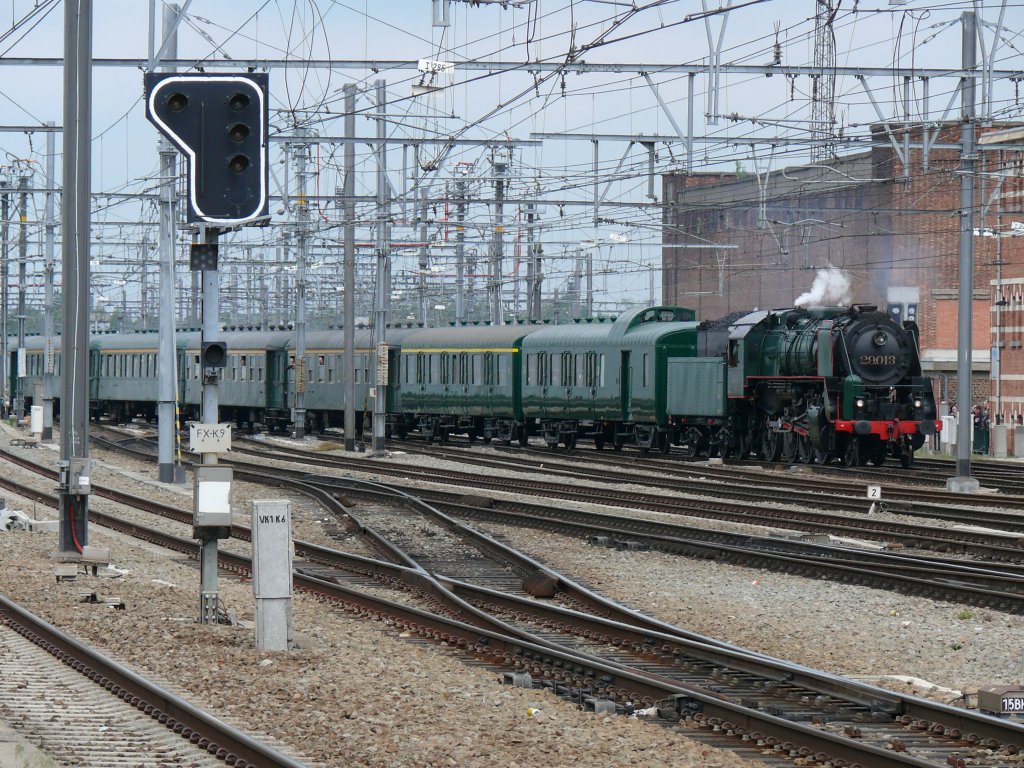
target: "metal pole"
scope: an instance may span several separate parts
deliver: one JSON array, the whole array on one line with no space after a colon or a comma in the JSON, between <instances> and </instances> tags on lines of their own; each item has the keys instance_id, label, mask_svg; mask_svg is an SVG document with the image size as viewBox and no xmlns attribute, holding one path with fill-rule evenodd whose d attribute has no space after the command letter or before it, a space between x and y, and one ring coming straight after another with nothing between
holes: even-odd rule
<instances>
[{"instance_id":1,"label":"metal pole","mask_svg":"<svg viewBox=\"0 0 1024 768\"><path fill-rule=\"evenodd\" d=\"M9 405L10 361L8 339L8 305L9 283L9 223L10 197L7 178L2 178L0 182L0 213L0 357L2 357L2 366L3 380L0 384L0 394L2 398L0 405L0 413L3 417L7 417Z\"/></svg>"},{"instance_id":2,"label":"metal pole","mask_svg":"<svg viewBox=\"0 0 1024 768\"><path fill-rule=\"evenodd\" d=\"M27 262L27 255L28 237L27 228L28 176L22 175L19 179L19 219L20 223L19 244L18 275L18 313L17 317L18 349L18 362L19 368L16 372L15 384L16 390L15 410L18 421L25 417L24 371L20 369L25 341Z\"/></svg>"},{"instance_id":3,"label":"metal pole","mask_svg":"<svg viewBox=\"0 0 1024 768\"><path fill-rule=\"evenodd\" d=\"M63 187L62 214L63 249L62 289L63 325L61 359L62 389L60 429L60 551L67 556L80 555L87 544L88 496L89 491L88 426L89 275L90 257L91 86L92 0L65 0L64 29Z\"/></svg>"},{"instance_id":4,"label":"metal pole","mask_svg":"<svg viewBox=\"0 0 1024 768\"><path fill-rule=\"evenodd\" d=\"M958 364L957 369L958 387L957 476L947 480L947 487L951 490L962 492L977 490L980 484L972 477L970 468L972 416L971 412L973 264L974 195L975 141L975 79L972 75L964 78L961 91L962 101L961 131L960 204L959 300L958 314ZM962 17L962 66L966 71L975 68L976 18L974 12L963 12Z\"/></svg>"},{"instance_id":5,"label":"metal pole","mask_svg":"<svg viewBox=\"0 0 1024 768\"><path fill-rule=\"evenodd\" d=\"M465 194L466 182L462 179L457 179L455 183L456 187L456 304L455 319L457 325L461 325L465 320L465 284L466 280L465 271L465 225L466 207Z\"/></svg>"},{"instance_id":6,"label":"metal pole","mask_svg":"<svg viewBox=\"0 0 1024 768\"><path fill-rule=\"evenodd\" d=\"M149 299L148 290L148 273L149 247L146 234L144 235L143 240L140 246L140 308L139 313L140 327L142 331L149 331L149 320L148 303Z\"/></svg>"},{"instance_id":7,"label":"metal pole","mask_svg":"<svg viewBox=\"0 0 1024 768\"><path fill-rule=\"evenodd\" d=\"M503 269L503 236L504 232L503 215L503 203L505 191L505 180L506 164L502 162L494 162L494 184L495 194L494 217L494 234L492 242L492 247L490 277L488 283L488 290L491 307L491 318L494 325L503 325L502 297Z\"/></svg>"},{"instance_id":8,"label":"metal pole","mask_svg":"<svg viewBox=\"0 0 1024 768\"><path fill-rule=\"evenodd\" d=\"M175 459L177 435L177 358L175 336L175 225L177 218L177 203L175 190L177 153L168 140L161 135L158 146L161 172L159 208L159 302L157 375L158 379L158 455L159 481L166 483L184 483L184 470ZM172 58L177 57L177 39L176 24L180 6L173 4L164 6L162 19L163 39L174 29L167 42L167 55Z\"/></svg>"},{"instance_id":9,"label":"metal pole","mask_svg":"<svg viewBox=\"0 0 1024 768\"><path fill-rule=\"evenodd\" d=\"M199 622L205 624L217 624L218 588L218 546L215 529L197 528L196 535L200 540L200 564L201 572ZM193 272L201 275L202 293L202 321L201 342L220 341L219 316L220 312L219 273L216 269ZM202 372L203 382L202 387L201 418L203 424L219 424L219 368L203 368ZM216 245L219 233L202 225L199 230L200 242ZM205 465L214 465L218 463L217 453L206 452L202 454L201 463Z\"/></svg>"},{"instance_id":10,"label":"metal pole","mask_svg":"<svg viewBox=\"0 0 1024 768\"><path fill-rule=\"evenodd\" d=\"M417 144L413 150L413 158L414 166L413 171L414 187L417 191L416 218L420 226L419 230L421 243L419 250L417 289L418 311L418 319L425 327L427 323L427 297L426 274L428 267L426 240L427 233L426 218L426 198L423 182L420 178L420 148Z\"/></svg>"},{"instance_id":11,"label":"metal pole","mask_svg":"<svg viewBox=\"0 0 1024 768\"><path fill-rule=\"evenodd\" d=\"M373 331L376 355L375 396L373 400L373 442L372 447L375 452L383 452L385 445L385 413L387 378L386 349L386 330L388 301L390 292L388 247L389 233L388 219L390 214L387 193L386 143L382 140L377 149L377 168L376 183L377 211L376 266L376 298L375 319ZM386 140L386 92L384 80L375 80L377 110L377 139Z\"/></svg>"},{"instance_id":12,"label":"metal pole","mask_svg":"<svg viewBox=\"0 0 1024 768\"><path fill-rule=\"evenodd\" d=\"M345 171L343 196L344 278L344 351L343 355L344 387L344 434L345 450L350 452L355 450L355 390L354 385L355 355L355 235L355 145L349 141L344 147L344 163ZM344 130L346 137L353 137L355 133L356 88L355 84L344 84L345 107Z\"/></svg>"},{"instance_id":13,"label":"metal pole","mask_svg":"<svg viewBox=\"0 0 1024 768\"><path fill-rule=\"evenodd\" d=\"M527 224L526 228L527 246L527 286L526 315L528 322L537 322L537 317L535 313L535 303L534 299L536 288L536 271L537 265L534 255L534 231L535 207L532 203L527 205Z\"/></svg>"},{"instance_id":14,"label":"metal pole","mask_svg":"<svg viewBox=\"0 0 1024 768\"><path fill-rule=\"evenodd\" d=\"M582 283L583 261L582 251L577 249L574 264L572 286L572 294L571 309L572 319L576 320L580 319L581 313L581 305Z\"/></svg>"},{"instance_id":15,"label":"metal pole","mask_svg":"<svg viewBox=\"0 0 1024 768\"><path fill-rule=\"evenodd\" d=\"M295 203L297 264L296 273L296 343L295 366L294 433L295 439L302 439L306 433L306 417L305 398L308 370L306 358L306 273L309 244L309 214L307 202L307 193L309 150L309 143L300 142L293 145L297 187L297 194ZM306 137L306 127L297 127L295 133L300 139Z\"/></svg>"},{"instance_id":16,"label":"metal pole","mask_svg":"<svg viewBox=\"0 0 1024 768\"><path fill-rule=\"evenodd\" d=\"M45 227L44 234L45 271L43 332L46 344L42 382L43 412L43 428L41 439L45 441L51 441L53 437L54 364L54 310L55 212L54 192L55 186L55 137L53 131L48 131L46 138L46 188L44 208ZM55 126L50 121L48 126Z\"/></svg>"},{"instance_id":17,"label":"metal pole","mask_svg":"<svg viewBox=\"0 0 1024 768\"><path fill-rule=\"evenodd\" d=\"M593 317L593 252L589 251L586 255L586 317Z\"/></svg>"}]
</instances>

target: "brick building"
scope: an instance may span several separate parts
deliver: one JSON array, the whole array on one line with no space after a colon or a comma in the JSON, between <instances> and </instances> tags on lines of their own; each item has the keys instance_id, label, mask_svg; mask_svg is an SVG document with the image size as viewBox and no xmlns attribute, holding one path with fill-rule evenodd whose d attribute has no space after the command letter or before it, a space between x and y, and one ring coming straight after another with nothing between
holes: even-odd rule
<instances>
[{"instance_id":1,"label":"brick building","mask_svg":"<svg viewBox=\"0 0 1024 768\"><path fill-rule=\"evenodd\" d=\"M664 201L663 301L696 309L699 318L715 318L737 310L789 306L812 285L818 269L831 265L842 269L851 280L851 301L885 307L895 316L916 320L920 327L924 365L936 383L936 396L954 403L958 398L956 376L959 237L959 124L949 122L927 137L930 150L910 149L905 166L902 128L893 128L891 142L883 125L872 126L875 142L870 151L840 157L827 164L774 169L767 173L674 173L663 176ZM973 317L972 402L990 399L993 412L1009 420L1024 414L1024 152L1004 147L1024 144L1024 128L1002 123L977 130L980 142L999 149L980 152L976 167L976 220ZM905 137L909 144L923 144L919 127Z\"/></svg>"}]
</instances>

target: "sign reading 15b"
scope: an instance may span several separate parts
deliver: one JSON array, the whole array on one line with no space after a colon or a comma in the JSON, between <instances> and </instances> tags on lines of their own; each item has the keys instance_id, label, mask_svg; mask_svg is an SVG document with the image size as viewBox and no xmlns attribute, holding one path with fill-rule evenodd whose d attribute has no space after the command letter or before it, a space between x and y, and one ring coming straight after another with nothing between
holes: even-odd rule
<instances>
[{"instance_id":1,"label":"sign reading 15b","mask_svg":"<svg viewBox=\"0 0 1024 768\"><path fill-rule=\"evenodd\" d=\"M188 160L188 221L227 226L242 225L267 216L269 207L267 142L268 116L268 74L262 73L198 74L146 73L144 77L146 117Z\"/></svg>"}]
</instances>

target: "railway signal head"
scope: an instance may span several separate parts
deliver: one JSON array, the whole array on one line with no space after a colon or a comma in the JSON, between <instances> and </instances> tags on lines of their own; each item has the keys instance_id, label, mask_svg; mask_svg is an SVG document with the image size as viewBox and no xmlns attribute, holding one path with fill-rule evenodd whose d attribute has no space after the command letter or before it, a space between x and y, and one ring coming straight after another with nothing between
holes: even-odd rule
<instances>
[{"instance_id":1,"label":"railway signal head","mask_svg":"<svg viewBox=\"0 0 1024 768\"><path fill-rule=\"evenodd\" d=\"M243 225L268 215L268 169L267 146L268 112L267 97L268 77L266 73L208 74L146 73L145 78L146 116L171 143L188 158L188 222L225 226Z\"/></svg>"},{"instance_id":2,"label":"railway signal head","mask_svg":"<svg viewBox=\"0 0 1024 768\"><path fill-rule=\"evenodd\" d=\"M226 343L221 341L203 341L201 344L201 364L203 369L214 368L222 368L226 366L227 350Z\"/></svg>"}]
</instances>

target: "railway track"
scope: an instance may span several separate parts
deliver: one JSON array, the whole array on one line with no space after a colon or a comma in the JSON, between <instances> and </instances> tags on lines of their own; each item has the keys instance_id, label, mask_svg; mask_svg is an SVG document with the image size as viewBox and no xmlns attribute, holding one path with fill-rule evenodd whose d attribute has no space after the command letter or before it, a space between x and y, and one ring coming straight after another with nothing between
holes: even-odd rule
<instances>
[{"instance_id":1,"label":"railway track","mask_svg":"<svg viewBox=\"0 0 1024 768\"><path fill-rule=\"evenodd\" d=\"M782 527L814 533L825 533L841 537L882 542L886 545L962 554L991 561L1024 562L1024 551L1013 532L967 530L890 521L864 513L855 518L793 507L764 504L764 492L755 493L755 498L744 501L721 500L704 495L684 496L674 493L657 493L590 486L577 482L564 482L529 480L530 495L687 516L709 518L773 527ZM293 449L261 450L239 446L232 452L239 455L272 456L279 460L301 464L308 468L328 468L363 472L370 471L384 476L414 479L468 488L521 493L524 481L520 478L500 477L446 469L375 463L369 468L364 460ZM980 518L974 512L945 509L940 505L931 511L921 510L920 515L975 525ZM803 496L803 507L820 505L820 497L809 493ZM1021 517L1006 515L1006 525L1020 524ZM705 487L705 493L716 489Z\"/></svg>"},{"instance_id":2,"label":"railway track","mask_svg":"<svg viewBox=\"0 0 1024 768\"><path fill-rule=\"evenodd\" d=\"M503 573L502 580L522 578L524 586L539 566L503 548L481 577L480 552L494 552L495 541L472 544L473 556L436 534L405 541L408 552L390 543L402 564L356 558L322 549L306 563L298 563L296 585L355 612L388 621L411 635L443 641L507 670L507 680L513 684L549 687L596 711L641 712L669 723L679 721L706 730L717 739L723 734L781 757L803 757L843 766L937 765L938 756L955 756L959 766L1001 766L1024 740L1024 728L995 719L867 686L719 644L701 642L667 625L657 632L648 617L623 609L622 621L579 609L588 606L566 588L571 582L549 571L544 574L556 584L558 604L495 588L494 573ZM440 512L390 487L348 481L346 494L369 493L380 506L382 495L398 502L406 513L414 507L420 520L434 519L446 534L476 538ZM433 614L343 586L353 575L358 579L372 578L387 586L412 585L441 609ZM244 558L223 555L221 565L237 571L247 568ZM435 566L471 578L455 579L422 567L419 557ZM182 540L179 546L194 553L194 543ZM402 531L419 529L407 519ZM436 557L438 540L445 558Z\"/></svg>"},{"instance_id":3,"label":"railway track","mask_svg":"<svg viewBox=\"0 0 1024 768\"><path fill-rule=\"evenodd\" d=\"M153 767L186 766L198 768L228 764L241 768L302 768L302 763L228 725L46 623L7 598L0 595L0 714L17 722L20 730L56 759L75 765Z\"/></svg>"},{"instance_id":4,"label":"railway track","mask_svg":"<svg viewBox=\"0 0 1024 768\"><path fill-rule=\"evenodd\" d=\"M545 529L589 540L596 545L633 549L650 549L748 566L893 590L936 599L947 599L1014 613L1024 612L1024 565L1012 562L1021 553L1009 547L998 553L1004 562L972 562L948 558L915 556L900 552L880 552L823 543L819 541L745 535L652 521L479 496L475 494L404 487L402 492L419 495L458 517ZM248 480L289 483L317 496L318 502L329 506L338 488L347 489L345 482L332 477L316 478L304 470L291 471L232 461ZM127 497L116 492L99 491L119 501ZM235 537L247 540L248 530L243 528L234 532ZM373 542L377 550L387 555L385 543ZM132 450L121 444L110 445L121 450ZM182 512L181 522L191 522Z\"/></svg>"}]
</instances>

